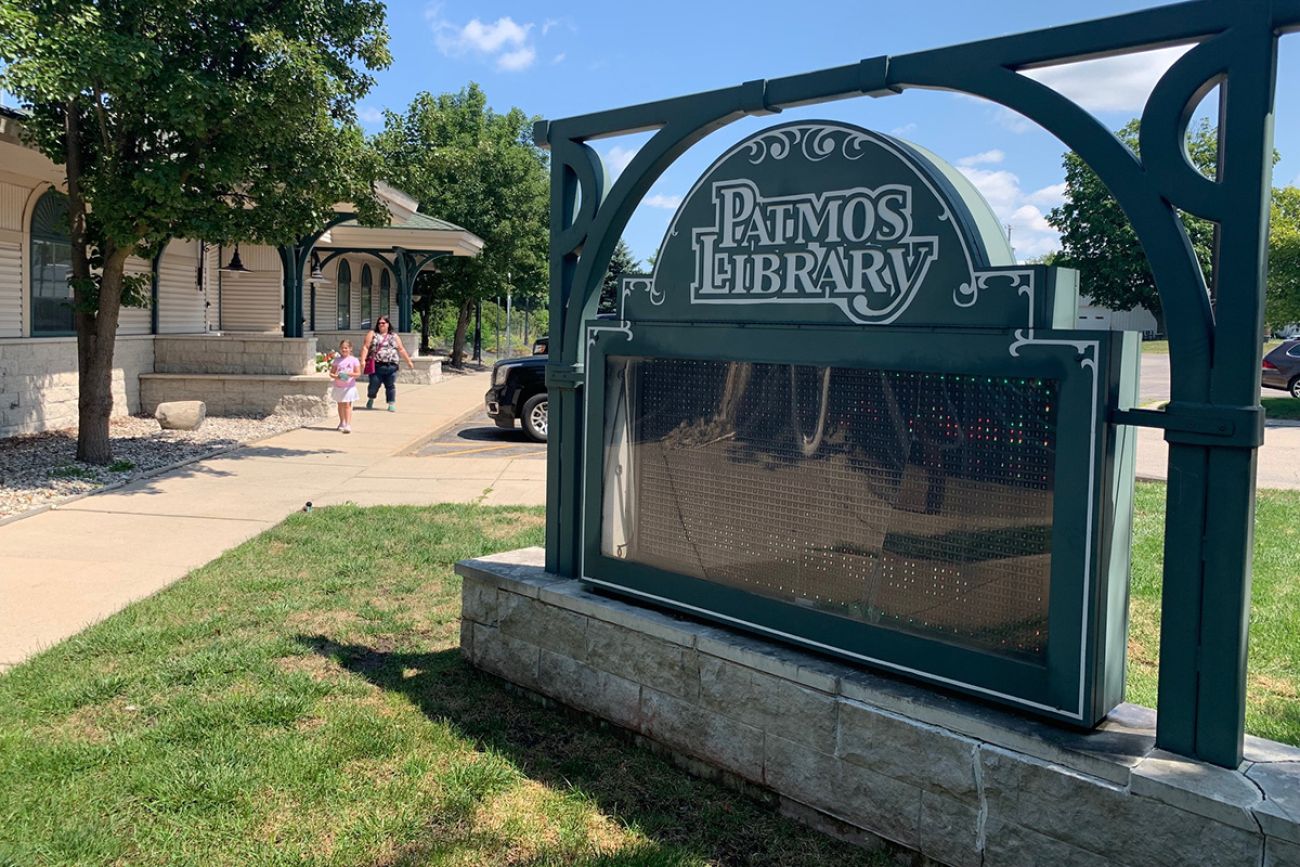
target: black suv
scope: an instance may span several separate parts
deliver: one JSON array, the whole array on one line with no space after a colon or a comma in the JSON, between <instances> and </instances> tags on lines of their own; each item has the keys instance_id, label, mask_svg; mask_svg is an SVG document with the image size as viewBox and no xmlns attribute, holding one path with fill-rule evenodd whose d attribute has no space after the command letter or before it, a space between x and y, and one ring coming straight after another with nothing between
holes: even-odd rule
<instances>
[{"instance_id":1,"label":"black suv","mask_svg":"<svg viewBox=\"0 0 1300 867\"><path fill-rule=\"evenodd\" d=\"M491 387L485 396L486 412L500 428L512 429L517 418L525 434L534 441L545 442L547 438L548 403L545 376L546 355L533 355L499 361L493 367Z\"/></svg>"}]
</instances>

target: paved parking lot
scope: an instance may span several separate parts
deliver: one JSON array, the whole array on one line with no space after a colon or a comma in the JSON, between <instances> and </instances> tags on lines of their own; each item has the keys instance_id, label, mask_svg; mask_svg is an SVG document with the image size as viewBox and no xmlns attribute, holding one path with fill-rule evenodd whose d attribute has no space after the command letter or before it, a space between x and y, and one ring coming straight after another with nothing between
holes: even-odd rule
<instances>
[{"instance_id":1,"label":"paved parking lot","mask_svg":"<svg viewBox=\"0 0 1300 867\"><path fill-rule=\"evenodd\" d=\"M545 459L546 444L533 442L518 429L508 430L499 428L479 411L464 418L440 435L421 446L416 452L416 456L441 458L462 457L484 458L488 457L537 458Z\"/></svg>"},{"instance_id":2,"label":"paved parking lot","mask_svg":"<svg viewBox=\"0 0 1300 867\"><path fill-rule=\"evenodd\" d=\"M1300 488L1300 426L1293 422L1269 421L1266 426L1265 441L1258 454L1257 488ZM1142 428L1139 432L1137 459L1138 477L1164 480L1167 476L1167 460L1168 448L1160 431ZM1170 380L1169 356L1161 354L1145 353L1142 357L1140 381L1140 403L1145 404L1168 399ZM1285 392L1266 388L1263 392L1263 397L1285 397Z\"/></svg>"}]
</instances>

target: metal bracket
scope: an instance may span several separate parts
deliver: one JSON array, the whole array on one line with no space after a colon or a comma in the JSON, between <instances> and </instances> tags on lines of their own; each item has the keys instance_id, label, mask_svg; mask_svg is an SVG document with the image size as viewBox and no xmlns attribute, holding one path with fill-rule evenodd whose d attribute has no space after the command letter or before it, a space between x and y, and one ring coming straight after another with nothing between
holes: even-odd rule
<instances>
[{"instance_id":1,"label":"metal bracket","mask_svg":"<svg viewBox=\"0 0 1300 867\"><path fill-rule=\"evenodd\" d=\"M1161 429L1165 431L1165 440L1170 443L1248 448L1258 448L1264 441L1264 412L1261 406L1231 406L1186 402L1170 402L1164 411L1139 409L1113 410L1110 416L1111 423Z\"/></svg>"},{"instance_id":2,"label":"metal bracket","mask_svg":"<svg viewBox=\"0 0 1300 867\"><path fill-rule=\"evenodd\" d=\"M545 365L545 381L548 389L567 389L572 390L577 388L583 384L585 380L584 366L580 363L574 364L565 364L557 362L552 362Z\"/></svg>"}]
</instances>

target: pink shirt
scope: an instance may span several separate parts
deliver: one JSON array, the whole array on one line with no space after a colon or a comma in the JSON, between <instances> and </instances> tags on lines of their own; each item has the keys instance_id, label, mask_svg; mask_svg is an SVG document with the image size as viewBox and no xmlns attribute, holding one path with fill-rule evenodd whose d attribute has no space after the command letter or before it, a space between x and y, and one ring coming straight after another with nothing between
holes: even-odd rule
<instances>
[{"instance_id":1,"label":"pink shirt","mask_svg":"<svg viewBox=\"0 0 1300 867\"><path fill-rule=\"evenodd\" d=\"M354 373L360 373L360 362L356 356L337 357L331 364L331 373L335 377L333 385L339 388L346 388L354 384L354 379L350 379L342 375L350 371Z\"/></svg>"}]
</instances>

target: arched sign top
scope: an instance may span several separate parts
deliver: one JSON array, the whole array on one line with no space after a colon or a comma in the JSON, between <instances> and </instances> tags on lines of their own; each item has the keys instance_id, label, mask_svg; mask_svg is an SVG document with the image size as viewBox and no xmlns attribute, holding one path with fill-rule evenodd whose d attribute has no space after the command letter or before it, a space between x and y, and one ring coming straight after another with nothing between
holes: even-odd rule
<instances>
[{"instance_id":1,"label":"arched sign top","mask_svg":"<svg viewBox=\"0 0 1300 867\"><path fill-rule=\"evenodd\" d=\"M953 166L918 146L852 125L830 121L808 121L770 127L729 148L699 179L675 214L660 249L653 277L632 282L625 309L629 319L875 325L895 324L1000 327L1026 323L1023 298L1013 305L979 303L991 277L1017 270L1012 252L988 203Z\"/></svg>"}]
</instances>

